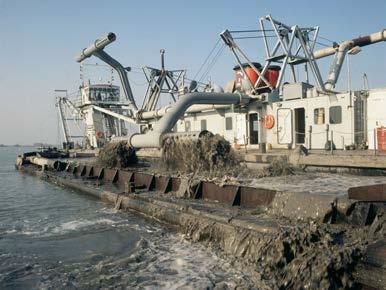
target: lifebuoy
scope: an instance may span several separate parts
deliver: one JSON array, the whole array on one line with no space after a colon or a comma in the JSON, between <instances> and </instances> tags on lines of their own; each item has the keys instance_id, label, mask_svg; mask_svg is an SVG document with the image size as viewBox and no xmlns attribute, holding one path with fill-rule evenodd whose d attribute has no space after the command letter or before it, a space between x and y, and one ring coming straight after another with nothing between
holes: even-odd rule
<instances>
[{"instance_id":1,"label":"lifebuoy","mask_svg":"<svg viewBox=\"0 0 386 290\"><path fill-rule=\"evenodd\" d=\"M103 132L99 131L96 132L96 137L99 139L103 137Z\"/></svg>"},{"instance_id":2,"label":"lifebuoy","mask_svg":"<svg viewBox=\"0 0 386 290\"><path fill-rule=\"evenodd\" d=\"M264 118L264 127L267 129L272 129L274 127L275 123L275 119L273 115L266 115Z\"/></svg>"}]
</instances>

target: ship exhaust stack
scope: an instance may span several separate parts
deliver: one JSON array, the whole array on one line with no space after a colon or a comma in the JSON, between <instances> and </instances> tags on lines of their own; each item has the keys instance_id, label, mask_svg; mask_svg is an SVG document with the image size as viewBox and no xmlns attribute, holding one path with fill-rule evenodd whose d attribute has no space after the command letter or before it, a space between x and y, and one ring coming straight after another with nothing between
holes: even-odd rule
<instances>
[{"instance_id":1,"label":"ship exhaust stack","mask_svg":"<svg viewBox=\"0 0 386 290\"><path fill-rule=\"evenodd\" d=\"M386 29L383 30L366 36L365 36L350 40L344 41L338 45L321 49L314 52L314 58L317 59L333 55L335 55L329 71L327 81L325 82L325 86L326 90L331 91L333 90L339 77L340 72L346 55L350 50L356 47L361 47L377 43L382 41L386 41Z\"/></svg>"},{"instance_id":2,"label":"ship exhaust stack","mask_svg":"<svg viewBox=\"0 0 386 290\"><path fill-rule=\"evenodd\" d=\"M126 98L129 102L129 106L131 110L134 117L138 111L131 88L129 82L127 75L127 69L121 65L118 61L113 58L103 50L105 47L116 40L116 35L113 33L109 33L108 35L96 40L93 44L83 50L76 58L76 62L81 62L87 58L93 56L97 57L112 67L116 70L120 78L122 85Z\"/></svg>"}]
</instances>

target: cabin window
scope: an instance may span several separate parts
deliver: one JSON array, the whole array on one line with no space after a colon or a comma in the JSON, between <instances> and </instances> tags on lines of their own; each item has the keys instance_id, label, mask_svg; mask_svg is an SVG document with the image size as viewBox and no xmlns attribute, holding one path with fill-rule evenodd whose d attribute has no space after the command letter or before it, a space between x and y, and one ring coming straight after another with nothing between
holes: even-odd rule
<instances>
[{"instance_id":1,"label":"cabin window","mask_svg":"<svg viewBox=\"0 0 386 290\"><path fill-rule=\"evenodd\" d=\"M305 108L296 108L294 109L295 117L295 142L298 144L304 144L305 142Z\"/></svg>"},{"instance_id":2,"label":"cabin window","mask_svg":"<svg viewBox=\"0 0 386 290\"><path fill-rule=\"evenodd\" d=\"M325 123L325 109L323 108L316 108L314 111L314 124L317 125L321 125Z\"/></svg>"},{"instance_id":3,"label":"cabin window","mask_svg":"<svg viewBox=\"0 0 386 290\"><path fill-rule=\"evenodd\" d=\"M333 106L329 108L329 118L330 124L340 124L342 121L342 110L341 106Z\"/></svg>"},{"instance_id":4,"label":"cabin window","mask_svg":"<svg viewBox=\"0 0 386 290\"><path fill-rule=\"evenodd\" d=\"M201 131L207 130L207 120L205 119L203 119L200 121L201 125Z\"/></svg>"},{"instance_id":5,"label":"cabin window","mask_svg":"<svg viewBox=\"0 0 386 290\"><path fill-rule=\"evenodd\" d=\"M190 132L191 130L191 125L190 121L185 121L185 132Z\"/></svg>"},{"instance_id":6,"label":"cabin window","mask_svg":"<svg viewBox=\"0 0 386 290\"><path fill-rule=\"evenodd\" d=\"M225 120L226 130L232 130L233 128L233 118L231 117L226 117Z\"/></svg>"}]
</instances>

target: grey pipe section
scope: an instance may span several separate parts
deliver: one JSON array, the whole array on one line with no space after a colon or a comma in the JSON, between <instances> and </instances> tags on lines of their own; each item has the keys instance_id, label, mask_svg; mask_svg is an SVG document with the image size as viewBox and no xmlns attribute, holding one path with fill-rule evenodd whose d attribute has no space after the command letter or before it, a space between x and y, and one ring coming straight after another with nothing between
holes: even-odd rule
<instances>
[{"instance_id":1,"label":"grey pipe section","mask_svg":"<svg viewBox=\"0 0 386 290\"><path fill-rule=\"evenodd\" d=\"M161 145L161 139L163 134L170 132L180 117L184 115L186 111L190 106L198 104L211 105L224 105L241 104L249 102L250 97L244 94L232 93L209 93L200 92L196 93L189 93L182 96L179 99L154 126L152 131L142 134L135 134L130 137L129 142L130 146L137 148L159 148Z\"/></svg>"},{"instance_id":2,"label":"grey pipe section","mask_svg":"<svg viewBox=\"0 0 386 290\"><path fill-rule=\"evenodd\" d=\"M113 58L103 50L104 47L116 40L116 36L114 33L110 33L106 36L96 40L92 45L84 49L76 59L77 62L81 62L87 58L93 55L97 57L112 67L116 70L119 76L126 99L129 101L129 106L133 111L133 115L137 114L138 109L135 102L129 81L128 80L127 73L125 69L118 61Z\"/></svg>"},{"instance_id":3,"label":"grey pipe section","mask_svg":"<svg viewBox=\"0 0 386 290\"><path fill-rule=\"evenodd\" d=\"M353 42L353 47L357 46L361 47L377 43L382 41L386 41L386 29L383 30L372 34L371 34L367 36L361 37L355 39L349 40ZM337 52L338 48L339 47L328 47L315 51L314 54L314 58L317 59L333 55ZM342 42L343 43L347 41Z\"/></svg>"},{"instance_id":4,"label":"grey pipe section","mask_svg":"<svg viewBox=\"0 0 386 290\"><path fill-rule=\"evenodd\" d=\"M81 62L87 58L91 56L97 51L103 49L105 49L103 48L116 40L116 36L114 33L110 32L108 35L98 39L94 41L94 43L87 48L83 49L83 50L76 58L76 62Z\"/></svg>"},{"instance_id":5,"label":"grey pipe section","mask_svg":"<svg viewBox=\"0 0 386 290\"><path fill-rule=\"evenodd\" d=\"M155 119L159 118L163 116L169 111L172 106L166 106L157 110L140 112L138 114L139 119L144 120ZM186 113L195 113L210 110L224 109L229 108L229 105L194 105L192 106L186 110Z\"/></svg>"},{"instance_id":6,"label":"grey pipe section","mask_svg":"<svg viewBox=\"0 0 386 290\"><path fill-rule=\"evenodd\" d=\"M97 57L103 61L108 64L116 70L120 78L125 95L127 100L129 101L129 105L133 110L134 115L137 113L138 109L135 102L131 88L129 82L125 68L116 60L109 55L104 51L103 50L99 50L93 53L93 54Z\"/></svg>"},{"instance_id":7,"label":"grey pipe section","mask_svg":"<svg viewBox=\"0 0 386 290\"><path fill-rule=\"evenodd\" d=\"M56 169L57 168L60 161L53 159L49 159L41 157L35 157L33 156L28 158L31 163L42 167L46 166L52 169Z\"/></svg>"},{"instance_id":8,"label":"grey pipe section","mask_svg":"<svg viewBox=\"0 0 386 290\"><path fill-rule=\"evenodd\" d=\"M354 47L358 46L361 47L377 43L382 41L386 41L386 31L385 29L381 31L371 34L367 36L361 37L354 39L341 42L338 47L330 47L319 50L314 52L314 58L317 59L336 54L331 64L327 79L325 83L325 88L329 91L333 90L339 77L344 60L348 51Z\"/></svg>"},{"instance_id":9,"label":"grey pipe section","mask_svg":"<svg viewBox=\"0 0 386 290\"><path fill-rule=\"evenodd\" d=\"M328 92L329 91L333 90L340 74L341 69L346 55L349 50L354 47L353 41L345 41L340 44L337 52L336 53L332 63L331 64L327 79L325 83L325 88Z\"/></svg>"}]
</instances>

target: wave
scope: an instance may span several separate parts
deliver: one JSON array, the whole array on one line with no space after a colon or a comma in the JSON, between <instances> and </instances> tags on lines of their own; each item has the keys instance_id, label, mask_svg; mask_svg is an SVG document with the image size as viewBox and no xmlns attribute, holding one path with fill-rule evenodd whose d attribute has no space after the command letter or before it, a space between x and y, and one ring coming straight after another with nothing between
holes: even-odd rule
<instances>
[{"instance_id":1,"label":"wave","mask_svg":"<svg viewBox=\"0 0 386 290\"><path fill-rule=\"evenodd\" d=\"M101 219L91 220L77 220L66 222L52 229L52 233L56 233L54 234L60 233L60 234L78 230L83 228L92 226L105 224L106 225L112 225L117 223L117 221L112 221L114 220L103 218L99 218Z\"/></svg>"}]
</instances>

